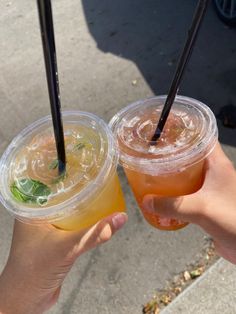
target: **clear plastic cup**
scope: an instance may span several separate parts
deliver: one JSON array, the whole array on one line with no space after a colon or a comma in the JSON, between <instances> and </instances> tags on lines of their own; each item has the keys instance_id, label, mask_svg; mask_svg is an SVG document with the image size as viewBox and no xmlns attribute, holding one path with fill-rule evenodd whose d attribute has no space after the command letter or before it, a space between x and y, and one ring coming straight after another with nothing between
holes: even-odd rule
<instances>
[{"instance_id":1,"label":"clear plastic cup","mask_svg":"<svg viewBox=\"0 0 236 314\"><path fill-rule=\"evenodd\" d=\"M0 161L0 200L7 210L18 219L27 223L49 223L65 230L80 230L91 226L101 219L115 212L125 211L125 203L116 170L118 161L116 148L111 131L104 121L91 113L76 111L65 111L63 115L64 132L67 160L67 170L63 176L58 176L55 142L53 134L51 117L47 116L33 123L16 136L4 153Z\"/></svg>"},{"instance_id":2,"label":"clear plastic cup","mask_svg":"<svg viewBox=\"0 0 236 314\"><path fill-rule=\"evenodd\" d=\"M116 114L111 120L109 124L114 134L119 153L119 157L120 163L123 167L132 190L146 220L154 227L164 230L177 230L187 225L187 222L183 222L178 220L160 216L153 210L152 202L154 198L162 197L162 204L166 197L172 197L190 194L195 192L202 186L204 178L204 163L205 159L212 151L216 144L218 136L218 131L215 117L211 110L204 104L197 100L187 97L177 95L161 137L155 145L149 145L154 133L164 104L167 96L159 96L148 99L141 100L129 105Z\"/></svg>"}]
</instances>

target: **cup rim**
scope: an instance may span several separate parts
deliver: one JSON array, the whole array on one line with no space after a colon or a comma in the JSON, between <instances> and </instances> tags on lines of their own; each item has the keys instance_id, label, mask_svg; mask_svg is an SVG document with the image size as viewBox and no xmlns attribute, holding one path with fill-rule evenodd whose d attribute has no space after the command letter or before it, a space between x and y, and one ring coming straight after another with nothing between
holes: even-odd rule
<instances>
[{"instance_id":1,"label":"cup rim","mask_svg":"<svg viewBox=\"0 0 236 314\"><path fill-rule=\"evenodd\" d=\"M170 164L176 163L173 165L176 173L176 168L179 170L188 166L189 160L193 160L192 165L202 160L210 154L216 145L218 138L218 130L215 116L208 106L201 102L193 98L185 96L177 95L174 101L181 103L181 105L191 106L194 108L198 108L200 111L208 116L211 122L208 126L208 130L212 130L207 133L205 138L201 141L201 147L193 147L190 155L188 151L171 156L160 158L152 158L136 157L122 151L118 144L117 135L117 131L119 124L125 116L136 109L140 108L143 106L152 106L154 101L160 101L164 104L167 95L162 95L139 100L128 105L117 113L109 122L109 126L113 132L119 155L119 162L124 167L133 170L137 170L148 174L155 175L152 168L156 167L155 172L160 174L174 171ZM201 150L206 152L203 154L199 154L200 149ZM148 170L143 168L150 166ZM196 158L198 154L200 158Z\"/></svg>"},{"instance_id":2,"label":"cup rim","mask_svg":"<svg viewBox=\"0 0 236 314\"><path fill-rule=\"evenodd\" d=\"M19 219L40 220L55 221L67 216L74 212L75 204L81 202L81 207L100 190L102 186L101 182L104 182L115 170L117 166L118 160L115 143L114 142L112 133L110 129L103 119L89 112L73 110L69 110L65 111L62 111L62 118L73 117L86 118L96 123L97 129L99 126L107 137L108 145L108 152L104 163L94 180L91 182L81 191L59 204L41 207L39 206L25 206L11 198L9 193L7 194L4 185L8 176L7 160L17 148L21 142L31 135L31 133L48 122L52 121L50 114L34 122L25 128L17 135L12 140L3 154L0 160L0 201L8 211Z\"/></svg>"}]
</instances>

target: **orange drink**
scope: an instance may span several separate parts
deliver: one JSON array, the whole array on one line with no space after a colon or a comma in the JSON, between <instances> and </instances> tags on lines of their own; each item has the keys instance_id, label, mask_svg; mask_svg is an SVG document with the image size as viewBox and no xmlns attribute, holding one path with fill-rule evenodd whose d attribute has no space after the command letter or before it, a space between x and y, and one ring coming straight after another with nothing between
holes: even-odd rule
<instances>
[{"instance_id":1,"label":"orange drink","mask_svg":"<svg viewBox=\"0 0 236 314\"><path fill-rule=\"evenodd\" d=\"M110 125L114 133L117 145L119 150L120 162L123 166L130 185L139 206L146 220L154 227L164 230L177 230L187 225L187 222L183 222L178 220L160 216L153 210L152 199L161 197L165 201L165 197L172 197L190 194L195 192L202 186L204 178L204 160L213 149L217 141L218 134L216 122L214 115L208 107L202 103L191 98L181 96L177 96L170 114L162 134L156 145L151 145L151 140L156 128L163 106L165 102L166 96L159 96L134 103L128 106L115 115L111 120Z\"/></svg>"},{"instance_id":2,"label":"orange drink","mask_svg":"<svg viewBox=\"0 0 236 314\"><path fill-rule=\"evenodd\" d=\"M107 125L99 118L89 113L75 111L63 113L65 146L66 152L66 171L59 176L56 148L50 117L43 118L22 131L12 142L2 157L0 164L1 177L0 182L0 198L5 207L20 220L31 223L39 223L48 222L63 230L80 230L89 227L110 214L125 210L125 203L116 171L117 165L117 154L112 135Z\"/></svg>"}]
</instances>

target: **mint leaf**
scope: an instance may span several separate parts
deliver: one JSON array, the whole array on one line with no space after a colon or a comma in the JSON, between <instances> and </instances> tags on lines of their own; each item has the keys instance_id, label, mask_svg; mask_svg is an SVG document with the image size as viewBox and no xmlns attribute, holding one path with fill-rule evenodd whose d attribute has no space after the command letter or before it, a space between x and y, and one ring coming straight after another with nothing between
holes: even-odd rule
<instances>
[{"instance_id":1,"label":"mint leaf","mask_svg":"<svg viewBox=\"0 0 236 314\"><path fill-rule=\"evenodd\" d=\"M48 168L50 169L48 170L53 170L57 168L58 167L59 163L58 159L54 159L56 160L53 160L50 164Z\"/></svg>"},{"instance_id":2,"label":"mint leaf","mask_svg":"<svg viewBox=\"0 0 236 314\"><path fill-rule=\"evenodd\" d=\"M80 142L78 143L74 146L73 151L79 150L85 147L86 146L85 143Z\"/></svg>"},{"instance_id":3,"label":"mint leaf","mask_svg":"<svg viewBox=\"0 0 236 314\"><path fill-rule=\"evenodd\" d=\"M24 178L13 182L15 183L11 185L10 189L13 196L17 201L24 203L29 203L38 204L42 205L48 201L48 197L51 193L51 191L49 187L43 183L32 179L28 179Z\"/></svg>"},{"instance_id":4,"label":"mint leaf","mask_svg":"<svg viewBox=\"0 0 236 314\"><path fill-rule=\"evenodd\" d=\"M15 198L16 199L19 201L24 203L27 202L28 197L21 192L18 188L15 183L11 186L10 190L11 188L11 192Z\"/></svg>"},{"instance_id":5,"label":"mint leaf","mask_svg":"<svg viewBox=\"0 0 236 314\"><path fill-rule=\"evenodd\" d=\"M56 178L52 180L52 184L56 184L60 182L61 181L62 181L67 177L67 173L65 172L64 172Z\"/></svg>"}]
</instances>

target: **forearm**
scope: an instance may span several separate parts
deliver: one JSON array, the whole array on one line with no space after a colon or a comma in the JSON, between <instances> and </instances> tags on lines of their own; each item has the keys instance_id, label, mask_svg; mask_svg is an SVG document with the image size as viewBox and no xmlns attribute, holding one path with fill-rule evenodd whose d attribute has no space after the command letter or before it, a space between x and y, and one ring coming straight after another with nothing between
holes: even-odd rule
<instances>
[{"instance_id":1,"label":"forearm","mask_svg":"<svg viewBox=\"0 0 236 314\"><path fill-rule=\"evenodd\" d=\"M37 296L34 290L34 287L27 287L24 280L22 278L18 278L18 274L14 273L15 272L11 270L7 265L0 277L0 314L39 314L43 313L46 309L45 305L47 301Z\"/></svg>"}]
</instances>

